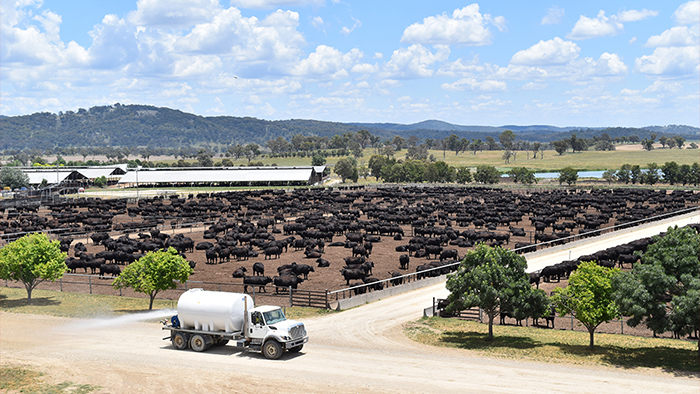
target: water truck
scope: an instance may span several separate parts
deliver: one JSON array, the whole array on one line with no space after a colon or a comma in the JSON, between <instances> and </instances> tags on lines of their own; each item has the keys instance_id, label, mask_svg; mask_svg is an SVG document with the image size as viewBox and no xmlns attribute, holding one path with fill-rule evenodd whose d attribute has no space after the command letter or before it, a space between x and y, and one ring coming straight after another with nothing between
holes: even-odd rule
<instances>
[{"instance_id":1,"label":"water truck","mask_svg":"<svg viewBox=\"0 0 700 394\"><path fill-rule=\"evenodd\" d=\"M171 318L169 323L165 319L163 330L170 330L170 336L163 339L169 339L174 347L181 350L189 348L198 352L206 351L212 346L224 346L230 341L238 348L262 353L267 359L278 359L285 350L291 353L299 352L309 340L303 323L287 319L281 307L267 305L255 307L252 299L248 294L212 291L197 288L188 290L179 297L177 308L177 314Z\"/></svg>"}]
</instances>

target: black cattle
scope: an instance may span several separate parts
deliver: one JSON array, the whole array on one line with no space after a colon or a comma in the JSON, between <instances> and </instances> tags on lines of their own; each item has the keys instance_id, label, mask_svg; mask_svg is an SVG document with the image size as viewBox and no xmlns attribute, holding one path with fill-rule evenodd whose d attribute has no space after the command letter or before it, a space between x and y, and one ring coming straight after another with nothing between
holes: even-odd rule
<instances>
[{"instance_id":1,"label":"black cattle","mask_svg":"<svg viewBox=\"0 0 700 394\"><path fill-rule=\"evenodd\" d=\"M448 250L443 250L440 254L440 261L447 259L459 260L458 253L459 252L455 249L446 249Z\"/></svg>"},{"instance_id":2,"label":"black cattle","mask_svg":"<svg viewBox=\"0 0 700 394\"><path fill-rule=\"evenodd\" d=\"M529 283L532 284L536 284L537 288L539 288L540 280L540 273L534 272L533 272L529 274Z\"/></svg>"},{"instance_id":3,"label":"black cattle","mask_svg":"<svg viewBox=\"0 0 700 394\"><path fill-rule=\"evenodd\" d=\"M426 255L430 260L430 255L434 255L436 259L441 253L444 249L440 246L432 245L427 245L425 248Z\"/></svg>"},{"instance_id":4,"label":"black cattle","mask_svg":"<svg viewBox=\"0 0 700 394\"><path fill-rule=\"evenodd\" d=\"M400 269L407 269L409 268L409 264L410 258L408 255L402 255L399 257Z\"/></svg>"},{"instance_id":5,"label":"black cattle","mask_svg":"<svg viewBox=\"0 0 700 394\"><path fill-rule=\"evenodd\" d=\"M629 254L623 254L618 256L617 260L621 268L624 268L624 264L630 264L630 267L631 266L641 258L638 256L633 255Z\"/></svg>"},{"instance_id":6,"label":"black cattle","mask_svg":"<svg viewBox=\"0 0 700 394\"><path fill-rule=\"evenodd\" d=\"M315 261L319 264L316 266L321 267L328 267L330 266L330 262L329 261L322 258L319 258Z\"/></svg>"},{"instance_id":7,"label":"black cattle","mask_svg":"<svg viewBox=\"0 0 700 394\"><path fill-rule=\"evenodd\" d=\"M250 286L258 286L260 292L265 292L265 286L270 283L272 283L272 279L268 276L245 276L243 281L244 285L244 292L248 293L247 292L247 288L250 284Z\"/></svg>"},{"instance_id":8,"label":"black cattle","mask_svg":"<svg viewBox=\"0 0 700 394\"><path fill-rule=\"evenodd\" d=\"M376 278L370 277L364 277L366 278L362 278L363 283L368 285L368 289L375 290L382 290L384 287L384 283L380 282L380 280Z\"/></svg>"},{"instance_id":9,"label":"black cattle","mask_svg":"<svg viewBox=\"0 0 700 394\"><path fill-rule=\"evenodd\" d=\"M257 262L253 264L253 274L257 276L258 275L263 276L264 274L265 269L264 264L260 262Z\"/></svg>"},{"instance_id":10,"label":"black cattle","mask_svg":"<svg viewBox=\"0 0 700 394\"><path fill-rule=\"evenodd\" d=\"M279 258L281 254L281 251L279 247L273 246L274 247L269 247L265 249L264 250L265 259L272 258L271 256L275 256L275 258Z\"/></svg>"},{"instance_id":11,"label":"black cattle","mask_svg":"<svg viewBox=\"0 0 700 394\"><path fill-rule=\"evenodd\" d=\"M106 276L106 274L110 274L113 277L119 276L121 273L121 271L120 267L114 264L101 264L99 267L99 275L102 276Z\"/></svg>"},{"instance_id":12,"label":"black cattle","mask_svg":"<svg viewBox=\"0 0 700 394\"><path fill-rule=\"evenodd\" d=\"M523 228L510 227L511 234L514 236L525 236L527 235Z\"/></svg>"},{"instance_id":13,"label":"black cattle","mask_svg":"<svg viewBox=\"0 0 700 394\"><path fill-rule=\"evenodd\" d=\"M365 249L367 253L367 258L372 252L373 248L373 244L370 242L365 242L363 246Z\"/></svg>"},{"instance_id":14,"label":"black cattle","mask_svg":"<svg viewBox=\"0 0 700 394\"><path fill-rule=\"evenodd\" d=\"M348 265L357 265L362 264L366 261L365 258L366 257L345 257L344 260L347 266Z\"/></svg>"},{"instance_id":15,"label":"black cattle","mask_svg":"<svg viewBox=\"0 0 700 394\"><path fill-rule=\"evenodd\" d=\"M322 254L318 251L313 249L308 249L303 253L305 254L305 258L314 259L316 259L321 258Z\"/></svg>"},{"instance_id":16,"label":"black cattle","mask_svg":"<svg viewBox=\"0 0 700 394\"><path fill-rule=\"evenodd\" d=\"M429 272L423 272L429 270L436 268L429 264L421 264L423 265L419 265L416 269L417 274L416 277L417 279L421 279L432 276L432 272L439 271L437 270Z\"/></svg>"},{"instance_id":17,"label":"black cattle","mask_svg":"<svg viewBox=\"0 0 700 394\"><path fill-rule=\"evenodd\" d=\"M240 267L233 272L232 275L233 278L243 278L246 276L245 273L248 270L244 267Z\"/></svg>"},{"instance_id":18,"label":"black cattle","mask_svg":"<svg viewBox=\"0 0 700 394\"><path fill-rule=\"evenodd\" d=\"M392 272L389 272L390 277L393 278L397 278L395 279L391 279L390 282L392 285L393 286L397 286L402 284L403 282L403 278L401 278L402 274L400 272L396 271Z\"/></svg>"},{"instance_id":19,"label":"black cattle","mask_svg":"<svg viewBox=\"0 0 700 394\"><path fill-rule=\"evenodd\" d=\"M308 279L308 276L309 272L315 272L314 268L312 266L305 264L299 264L293 263L291 264L292 272L296 275L303 275L304 279Z\"/></svg>"},{"instance_id":20,"label":"black cattle","mask_svg":"<svg viewBox=\"0 0 700 394\"><path fill-rule=\"evenodd\" d=\"M110 238L109 234L108 234L104 232L99 232L90 236L91 240L92 240L94 245L98 245L102 242Z\"/></svg>"},{"instance_id":21,"label":"black cattle","mask_svg":"<svg viewBox=\"0 0 700 394\"><path fill-rule=\"evenodd\" d=\"M298 285L304 281L295 275L284 275L282 276L277 276L273 277L273 283L275 287L276 285L275 291L278 295L280 288L288 288L297 289Z\"/></svg>"},{"instance_id":22,"label":"black cattle","mask_svg":"<svg viewBox=\"0 0 700 394\"><path fill-rule=\"evenodd\" d=\"M217 251L213 248L211 249L206 250L205 255L206 253L206 264L216 264L218 259L218 255Z\"/></svg>"},{"instance_id":23,"label":"black cattle","mask_svg":"<svg viewBox=\"0 0 700 394\"><path fill-rule=\"evenodd\" d=\"M367 251L363 246L359 245L352 248L352 256L354 257L358 257L362 256L363 257L367 257L368 255Z\"/></svg>"},{"instance_id":24,"label":"black cattle","mask_svg":"<svg viewBox=\"0 0 700 394\"><path fill-rule=\"evenodd\" d=\"M536 246L532 245L531 243L523 242L520 242L516 243L514 248L516 253L528 253L536 251Z\"/></svg>"},{"instance_id":25,"label":"black cattle","mask_svg":"<svg viewBox=\"0 0 700 394\"><path fill-rule=\"evenodd\" d=\"M214 247L214 245L210 242L199 242L195 247L196 250L207 250Z\"/></svg>"},{"instance_id":26,"label":"black cattle","mask_svg":"<svg viewBox=\"0 0 700 394\"><path fill-rule=\"evenodd\" d=\"M350 283L348 282L351 280L360 280L366 277L367 275L364 270L356 269L341 269L340 271L346 281L346 283L349 287Z\"/></svg>"}]
</instances>

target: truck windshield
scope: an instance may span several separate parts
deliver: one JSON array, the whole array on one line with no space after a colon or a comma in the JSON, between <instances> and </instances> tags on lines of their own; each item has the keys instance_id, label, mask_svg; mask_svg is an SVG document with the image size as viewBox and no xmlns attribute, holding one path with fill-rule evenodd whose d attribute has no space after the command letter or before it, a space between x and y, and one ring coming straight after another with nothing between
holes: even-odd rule
<instances>
[{"instance_id":1,"label":"truck windshield","mask_svg":"<svg viewBox=\"0 0 700 394\"><path fill-rule=\"evenodd\" d=\"M279 322L283 321L286 319L284 314L282 310L281 309L278 309L263 313L266 324L269 325Z\"/></svg>"}]
</instances>

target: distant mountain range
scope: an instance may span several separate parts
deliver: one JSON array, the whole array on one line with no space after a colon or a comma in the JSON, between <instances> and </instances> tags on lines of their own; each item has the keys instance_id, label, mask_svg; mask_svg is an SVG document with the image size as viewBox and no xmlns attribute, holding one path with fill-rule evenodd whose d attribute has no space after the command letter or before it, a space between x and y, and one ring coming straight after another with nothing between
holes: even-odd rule
<instances>
[{"instance_id":1,"label":"distant mountain range","mask_svg":"<svg viewBox=\"0 0 700 394\"><path fill-rule=\"evenodd\" d=\"M398 136L439 139L456 133L460 138L484 140L488 135L496 139L503 130L511 129L520 140L547 142L567 138L574 132L579 138L588 138L606 133L612 137L636 135L647 139L652 133L669 136L680 135L688 139L697 139L700 135L700 128L682 125L652 126L641 128L602 127L592 128L533 125L526 126L506 125L498 127L484 126L457 125L438 120L428 120L412 124L380 123L344 123L297 119L274 121L245 117L217 116L205 117L170 108L141 105L116 105L100 106L55 114L46 112L20 116L3 116L0 123L2 132L0 143L0 149L13 149L96 146L138 146L167 147L194 146L206 143L213 144L228 144L264 143L279 136L289 139L296 134L330 137L364 129L384 139Z\"/></svg>"}]
</instances>

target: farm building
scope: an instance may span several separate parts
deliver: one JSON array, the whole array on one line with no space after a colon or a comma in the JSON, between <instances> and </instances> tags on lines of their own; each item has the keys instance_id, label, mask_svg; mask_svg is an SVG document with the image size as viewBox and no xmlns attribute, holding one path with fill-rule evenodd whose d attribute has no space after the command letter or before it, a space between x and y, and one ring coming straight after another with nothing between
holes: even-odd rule
<instances>
[{"instance_id":1,"label":"farm building","mask_svg":"<svg viewBox=\"0 0 700 394\"><path fill-rule=\"evenodd\" d=\"M305 166L301 167L254 167L186 168L151 168L131 169L119 180L118 184L127 187L169 186L174 187L200 186L300 186L317 184L323 180L323 174L325 166Z\"/></svg>"},{"instance_id":2,"label":"farm building","mask_svg":"<svg viewBox=\"0 0 700 394\"><path fill-rule=\"evenodd\" d=\"M92 182L99 177L105 176L110 183L114 183L126 173L126 164L121 165L111 166L75 167L61 167L57 168L45 167L26 167L21 169L29 178L29 184L34 186L41 184L44 179L50 184L73 183L87 184Z\"/></svg>"}]
</instances>

